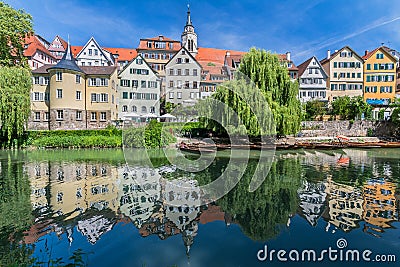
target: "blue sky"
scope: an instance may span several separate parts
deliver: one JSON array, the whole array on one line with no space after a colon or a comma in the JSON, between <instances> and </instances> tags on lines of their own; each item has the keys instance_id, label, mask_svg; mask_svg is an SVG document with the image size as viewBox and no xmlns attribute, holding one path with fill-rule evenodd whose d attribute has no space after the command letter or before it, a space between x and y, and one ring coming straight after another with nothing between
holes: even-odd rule
<instances>
[{"instance_id":1,"label":"blue sky","mask_svg":"<svg viewBox=\"0 0 400 267\"><path fill-rule=\"evenodd\" d=\"M230 1L222 0L191 0L190 4L192 13L192 20L199 38L199 46L246 51L253 46L280 53L291 51L296 64L300 63L313 55L322 60L326 55L326 50L334 50L348 45L361 55L367 50L372 50L383 43L400 51L400 1L396 0L273 0L269 1L243 0ZM162 35L179 40L186 20L187 0L153 0L137 1L99 0L95 1L85 0L36 0L32 1L20 0L5 0L5 2L18 9L22 8L33 16L35 31L50 41L58 34L66 39L69 33L72 45L84 45L92 35L103 47L120 47L137 48L140 39Z\"/></svg>"}]
</instances>

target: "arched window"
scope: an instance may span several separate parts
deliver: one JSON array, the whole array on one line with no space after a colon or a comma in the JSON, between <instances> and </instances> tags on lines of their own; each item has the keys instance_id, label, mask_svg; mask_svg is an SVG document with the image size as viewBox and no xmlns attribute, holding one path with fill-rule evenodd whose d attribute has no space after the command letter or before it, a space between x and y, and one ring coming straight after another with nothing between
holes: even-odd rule
<instances>
[{"instance_id":1,"label":"arched window","mask_svg":"<svg viewBox=\"0 0 400 267\"><path fill-rule=\"evenodd\" d=\"M147 110L146 106L142 106L141 111L143 113L147 113Z\"/></svg>"},{"instance_id":2,"label":"arched window","mask_svg":"<svg viewBox=\"0 0 400 267\"><path fill-rule=\"evenodd\" d=\"M127 112L128 111L128 107L125 105L123 105L122 108L122 112Z\"/></svg>"},{"instance_id":3,"label":"arched window","mask_svg":"<svg viewBox=\"0 0 400 267\"><path fill-rule=\"evenodd\" d=\"M137 107L136 106L132 106L132 112L137 112Z\"/></svg>"}]
</instances>

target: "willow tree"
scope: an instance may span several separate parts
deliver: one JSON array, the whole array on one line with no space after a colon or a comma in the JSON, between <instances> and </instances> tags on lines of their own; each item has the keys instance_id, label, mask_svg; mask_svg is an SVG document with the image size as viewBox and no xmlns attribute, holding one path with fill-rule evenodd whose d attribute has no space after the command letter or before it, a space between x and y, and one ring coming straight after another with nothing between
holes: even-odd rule
<instances>
[{"instance_id":1,"label":"willow tree","mask_svg":"<svg viewBox=\"0 0 400 267\"><path fill-rule=\"evenodd\" d=\"M302 111L300 102L297 98L298 92L298 83L291 81L288 73L287 66L281 62L277 55L272 54L263 50L253 48L243 57L238 71L243 74L249 77L261 91L265 94L266 98L274 116L277 134L281 135L294 134L300 130L301 118Z\"/></svg>"},{"instance_id":2,"label":"willow tree","mask_svg":"<svg viewBox=\"0 0 400 267\"><path fill-rule=\"evenodd\" d=\"M11 146L13 140L17 140L21 138L24 132L26 123L30 114L30 90L32 85L29 70L22 67L0 67L0 142L0 146L7 147Z\"/></svg>"},{"instance_id":3,"label":"willow tree","mask_svg":"<svg viewBox=\"0 0 400 267\"><path fill-rule=\"evenodd\" d=\"M10 6L0 1L0 66L8 66L23 65L27 62L23 55L25 42L25 38L31 34L33 30L32 25L32 19L31 15L27 14L22 10L15 10Z\"/></svg>"}]
</instances>

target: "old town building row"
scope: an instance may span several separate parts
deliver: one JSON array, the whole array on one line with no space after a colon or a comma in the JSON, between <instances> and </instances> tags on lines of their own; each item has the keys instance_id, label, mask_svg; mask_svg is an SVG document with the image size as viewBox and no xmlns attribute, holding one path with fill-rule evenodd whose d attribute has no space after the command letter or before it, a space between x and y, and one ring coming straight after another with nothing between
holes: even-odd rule
<instances>
[{"instance_id":1,"label":"old town building row","mask_svg":"<svg viewBox=\"0 0 400 267\"><path fill-rule=\"evenodd\" d=\"M160 106L161 99L174 104L191 105L211 95L216 89L217 85L232 78L245 52L198 47L198 39L192 22L189 8L186 21L180 42L163 36L141 39L137 49L117 48L104 48L93 37L83 46L71 46L58 35L51 43L36 34L26 39L25 54L32 69L32 77L33 85L31 94L32 112L28 125L30 129L91 129L103 128L112 123L124 120L138 122L160 117L161 113ZM399 52L383 46L370 52L366 51L364 56L360 56L348 46L332 53L328 51L326 58L320 61L314 56L304 62L297 67L292 60L290 52L277 55L281 61L287 67L290 78L299 82L299 98L303 103L312 100L332 101L341 96L363 96L368 103L377 106L386 106L395 98Z\"/></svg>"}]
</instances>

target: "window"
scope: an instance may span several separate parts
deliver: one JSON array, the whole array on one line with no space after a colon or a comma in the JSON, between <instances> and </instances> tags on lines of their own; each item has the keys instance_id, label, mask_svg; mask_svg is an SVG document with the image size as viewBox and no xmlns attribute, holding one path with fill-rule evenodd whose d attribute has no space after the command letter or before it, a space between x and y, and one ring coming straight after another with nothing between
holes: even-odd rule
<instances>
[{"instance_id":1,"label":"window","mask_svg":"<svg viewBox=\"0 0 400 267\"><path fill-rule=\"evenodd\" d=\"M82 100L81 95L81 91L76 91L76 100Z\"/></svg>"},{"instance_id":2,"label":"window","mask_svg":"<svg viewBox=\"0 0 400 267\"><path fill-rule=\"evenodd\" d=\"M128 99L128 92L123 92L122 95L123 100L124 99Z\"/></svg>"},{"instance_id":3,"label":"window","mask_svg":"<svg viewBox=\"0 0 400 267\"><path fill-rule=\"evenodd\" d=\"M149 81L148 84L148 88L157 88L157 82L155 81Z\"/></svg>"},{"instance_id":4,"label":"window","mask_svg":"<svg viewBox=\"0 0 400 267\"><path fill-rule=\"evenodd\" d=\"M45 121L49 121L50 115L50 113L49 112L45 112L44 119Z\"/></svg>"},{"instance_id":5,"label":"window","mask_svg":"<svg viewBox=\"0 0 400 267\"><path fill-rule=\"evenodd\" d=\"M130 87L130 80L122 79L121 78L120 85L123 87Z\"/></svg>"},{"instance_id":6,"label":"window","mask_svg":"<svg viewBox=\"0 0 400 267\"><path fill-rule=\"evenodd\" d=\"M315 74L319 74L319 70L317 69L315 69Z\"/></svg>"},{"instance_id":7,"label":"window","mask_svg":"<svg viewBox=\"0 0 400 267\"><path fill-rule=\"evenodd\" d=\"M198 76L198 74L197 69L193 69L193 76Z\"/></svg>"},{"instance_id":8,"label":"window","mask_svg":"<svg viewBox=\"0 0 400 267\"><path fill-rule=\"evenodd\" d=\"M106 112L101 112L100 115L100 121L106 121L107 117Z\"/></svg>"},{"instance_id":9,"label":"window","mask_svg":"<svg viewBox=\"0 0 400 267\"><path fill-rule=\"evenodd\" d=\"M174 99L174 92L169 92L169 97L170 99Z\"/></svg>"},{"instance_id":10,"label":"window","mask_svg":"<svg viewBox=\"0 0 400 267\"><path fill-rule=\"evenodd\" d=\"M334 68L337 68L337 62L334 62Z\"/></svg>"},{"instance_id":11,"label":"window","mask_svg":"<svg viewBox=\"0 0 400 267\"><path fill-rule=\"evenodd\" d=\"M141 88L146 88L146 81L141 81Z\"/></svg>"},{"instance_id":12,"label":"window","mask_svg":"<svg viewBox=\"0 0 400 267\"><path fill-rule=\"evenodd\" d=\"M340 73L340 78L345 78L345 73Z\"/></svg>"},{"instance_id":13,"label":"window","mask_svg":"<svg viewBox=\"0 0 400 267\"><path fill-rule=\"evenodd\" d=\"M337 74L338 73L334 72L334 78L337 78Z\"/></svg>"},{"instance_id":14,"label":"window","mask_svg":"<svg viewBox=\"0 0 400 267\"><path fill-rule=\"evenodd\" d=\"M197 81L193 81L193 89L198 89L198 86Z\"/></svg>"},{"instance_id":15,"label":"window","mask_svg":"<svg viewBox=\"0 0 400 267\"><path fill-rule=\"evenodd\" d=\"M177 92L177 99L181 99L182 97L182 92Z\"/></svg>"},{"instance_id":16,"label":"window","mask_svg":"<svg viewBox=\"0 0 400 267\"><path fill-rule=\"evenodd\" d=\"M147 113L147 109L146 106L142 106L141 109L142 114L143 113Z\"/></svg>"},{"instance_id":17,"label":"window","mask_svg":"<svg viewBox=\"0 0 400 267\"><path fill-rule=\"evenodd\" d=\"M174 69L170 68L172 69L169 69L169 75L172 76L174 75Z\"/></svg>"},{"instance_id":18,"label":"window","mask_svg":"<svg viewBox=\"0 0 400 267\"><path fill-rule=\"evenodd\" d=\"M88 53L90 57L92 54L92 49L88 49Z\"/></svg>"},{"instance_id":19,"label":"window","mask_svg":"<svg viewBox=\"0 0 400 267\"><path fill-rule=\"evenodd\" d=\"M91 96L91 102L97 102L97 94L96 93L92 93Z\"/></svg>"},{"instance_id":20,"label":"window","mask_svg":"<svg viewBox=\"0 0 400 267\"><path fill-rule=\"evenodd\" d=\"M82 111L76 111L76 120L80 120L78 121L82 120Z\"/></svg>"},{"instance_id":21,"label":"window","mask_svg":"<svg viewBox=\"0 0 400 267\"><path fill-rule=\"evenodd\" d=\"M181 64L182 62L182 58L177 58L176 63Z\"/></svg>"},{"instance_id":22,"label":"window","mask_svg":"<svg viewBox=\"0 0 400 267\"><path fill-rule=\"evenodd\" d=\"M152 48L152 43L153 42L149 41L147 43L147 48Z\"/></svg>"},{"instance_id":23,"label":"window","mask_svg":"<svg viewBox=\"0 0 400 267\"><path fill-rule=\"evenodd\" d=\"M352 78L355 78L355 75L357 74L353 73L352 74Z\"/></svg>"},{"instance_id":24,"label":"window","mask_svg":"<svg viewBox=\"0 0 400 267\"><path fill-rule=\"evenodd\" d=\"M76 75L76 83L79 84L81 83L81 75Z\"/></svg>"},{"instance_id":25,"label":"window","mask_svg":"<svg viewBox=\"0 0 400 267\"><path fill-rule=\"evenodd\" d=\"M57 110L57 120L63 120L63 110Z\"/></svg>"},{"instance_id":26,"label":"window","mask_svg":"<svg viewBox=\"0 0 400 267\"><path fill-rule=\"evenodd\" d=\"M137 108L134 104L134 106L132 106L132 112L137 112Z\"/></svg>"},{"instance_id":27,"label":"window","mask_svg":"<svg viewBox=\"0 0 400 267\"><path fill-rule=\"evenodd\" d=\"M108 79L104 78L101 78L100 81L100 86L108 86Z\"/></svg>"},{"instance_id":28,"label":"window","mask_svg":"<svg viewBox=\"0 0 400 267\"><path fill-rule=\"evenodd\" d=\"M61 99L63 96L62 89L56 89L56 98Z\"/></svg>"},{"instance_id":29,"label":"window","mask_svg":"<svg viewBox=\"0 0 400 267\"><path fill-rule=\"evenodd\" d=\"M102 102L107 103L108 101L108 94L105 93L101 93L100 96L100 102Z\"/></svg>"},{"instance_id":30,"label":"window","mask_svg":"<svg viewBox=\"0 0 400 267\"><path fill-rule=\"evenodd\" d=\"M313 73L312 68L309 68L309 74L312 74Z\"/></svg>"},{"instance_id":31,"label":"window","mask_svg":"<svg viewBox=\"0 0 400 267\"><path fill-rule=\"evenodd\" d=\"M179 80L177 82L177 88L182 88L182 82L183 81Z\"/></svg>"},{"instance_id":32,"label":"window","mask_svg":"<svg viewBox=\"0 0 400 267\"><path fill-rule=\"evenodd\" d=\"M94 49L94 55L97 56L98 54L98 50L96 49Z\"/></svg>"},{"instance_id":33,"label":"window","mask_svg":"<svg viewBox=\"0 0 400 267\"><path fill-rule=\"evenodd\" d=\"M44 77L44 85L48 85L49 83L49 77Z\"/></svg>"},{"instance_id":34,"label":"window","mask_svg":"<svg viewBox=\"0 0 400 267\"><path fill-rule=\"evenodd\" d=\"M371 70L371 64L367 64L367 69L366 67L367 70Z\"/></svg>"},{"instance_id":35,"label":"window","mask_svg":"<svg viewBox=\"0 0 400 267\"><path fill-rule=\"evenodd\" d=\"M384 59L384 54L380 53L377 53L376 55L376 59Z\"/></svg>"},{"instance_id":36,"label":"window","mask_svg":"<svg viewBox=\"0 0 400 267\"><path fill-rule=\"evenodd\" d=\"M62 72L58 71L56 73L56 81L62 81Z\"/></svg>"},{"instance_id":37,"label":"window","mask_svg":"<svg viewBox=\"0 0 400 267\"><path fill-rule=\"evenodd\" d=\"M128 107L125 105L123 105L122 108L122 112L127 112L128 111Z\"/></svg>"},{"instance_id":38,"label":"window","mask_svg":"<svg viewBox=\"0 0 400 267\"><path fill-rule=\"evenodd\" d=\"M155 108L156 107L152 106L150 108L150 113L154 114L155 112Z\"/></svg>"},{"instance_id":39,"label":"window","mask_svg":"<svg viewBox=\"0 0 400 267\"><path fill-rule=\"evenodd\" d=\"M35 92L33 94L33 100L36 101L43 101L44 95L43 93Z\"/></svg>"},{"instance_id":40,"label":"window","mask_svg":"<svg viewBox=\"0 0 400 267\"><path fill-rule=\"evenodd\" d=\"M174 87L174 81L169 81L169 87L172 88Z\"/></svg>"},{"instance_id":41,"label":"window","mask_svg":"<svg viewBox=\"0 0 400 267\"><path fill-rule=\"evenodd\" d=\"M187 76L191 75L188 73L190 73L189 69L185 69L185 75Z\"/></svg>"},{"instance_id":42,"label":"window","mask_svg":"<svg viewBox=\"0 0 400 267\"><path fill-rule=\"evenodd\" d=\"M346 57L347 55L347 53L345 52L341 52L340 55L340 57Z\"/></svg>"},{"instance_id":43,"label":"window","mask_svg":"<svg viewBox=\"0 0 400 267\"><path fill-rule=\"evenodd\" d=\"M357 73L357 78L361 78L361 73Z\"/></svg>"},{"instance_id":44,"label":"window","mask_svg":"<svg viewBox=\"0 0 400 267\"><path fill-rule=\"evenodd\" d=\"M35 112L34 115L34 120L36 121L40 121L40 112Z\"/></svg>"},{"instance_id":45,"label":"window","mask_svg":"<svg viewBox=\"0 0 400 267\"><path fill-rule=\"evenodd\" d=\"M38 77L34 77L34 84L39 84L40 82L40 78Z\"/></svg>"},{"instance_id":46,"label":"window","mask_svg":"<svg viewBox=\"0 0 400 267\"><path fill-rule=\"evenodd\" d=\"M177 75L180 76L182 75L182 70L181 69L177 69Z\"/></svg>"},{"instance_id":47,"label":"window","mask_svg":"<svg viewBox=\"0 0 400 267\"><path fill-rule=\"evenodd\" d=\"M95 112L91 112L91 121L96 121L97 119L97 113Z\"/></svg>"}]
</instances>

